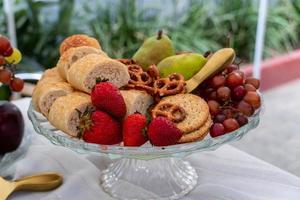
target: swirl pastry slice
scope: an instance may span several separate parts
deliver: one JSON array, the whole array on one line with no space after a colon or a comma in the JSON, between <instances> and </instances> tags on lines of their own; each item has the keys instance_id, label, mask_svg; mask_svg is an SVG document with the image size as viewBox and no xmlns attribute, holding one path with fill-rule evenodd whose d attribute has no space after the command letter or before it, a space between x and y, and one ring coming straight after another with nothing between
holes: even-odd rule
<instances>
[{"instance_id":1,"label":"swirl pastry slice","mask_svg":"<svg viewBox=\"0 0 300 200\"><path fill-rule=\"evenodd\" d=\"M68 49L60 58L57 64L58 70L62 78L66 79L69 68L73 65L72 64L81 58L89 54L97 54L101 55L105 57L108 57L106 53L99 49L97 49L93 47L85 46L80 46L82 47L77 47Z\"/></svg>"},{"instance_id":2,"label":"swirl pastry slice","mask_svg":"<svg viewBox=\"0 0 300 200\"><path fill-rule=\"evenodd\" d=\"M137 90L120 90L121 93L125 101L126 106L127 110L126 116L127 116L136 112L146 115L147 111L148 108L153 104L153 100L152 96L147 93L148 92Z\"/></svg>"},{"instance_id":3,"label":"swirl pastry slice","mask_svg":"<svg viewBox=\"0 0 300 200\"><path fill-rule=\"evenodd\" d=\"M38 85L36 91L35 95L37 95L38 108L43 115L47 117L50 109L53 103L60 97L65 96L68 94L73 92L73 89L70 84L69 84L65 82L59 82L57 83L47 83Z\"/></svg>"},{"instance_id":4,"label":"swirl pastry slice","mask_svg":"<svg viewBox=\"0 0 300 200\"><path fill-rule=\"evenodd\" d=\"M48 118L49 122L55 127L60 130L72 136L77 137L79 133L79 128L81 121L81 114L79 113L83 113L87 110L88 110L92 109L92 105L91 103L90 96L84 93L79 92L75 92L67 95L56 100L51 107L50 110Z\"/></svg>"},{"instance_id":5,"label":"swirl pastry slice","mask_svg":"<svg viewBox=\"0 0 300 200\"><path fill-rule=\"evenodd\" d=\"M64 81L59 74L57 68L55 67L45 71L41 78L34 89L32 96L32 102L34 107L36 111L41 112L41 110L39 106L39 101L42 90L48 90L48 88L51 84L52 85L59 83L64 83Z\"/></svg>"},{"instance_id":6,"label":"swirl pastry slice","mask_svg":"<svg viewBox=\"0 0 300 200\"><path fill-rule=\"evenodd\" d=\"M64 80L60 75L57 67L56 67L49 69L45 70L45 71L42 76L38 83L39 84L43 82L64 82Z\"/></svg>"},{"instance_id":7,"label":"swirl pastry slice","mask_svg":"<svg viewBox=\"0 0 300 200\"><path fill-rule=\"evenodd\" d=\"M93 88L96 83L96 78L106 79L110 82L114 84L119 88L126 85L130 78L127 68L125 65L117 61L100 55L94 54L89 54L75 62L69 70L67 75L67 79L70 84L75 88L84 92L91 93L91 89Z\"/></svg>"}]
</instances>

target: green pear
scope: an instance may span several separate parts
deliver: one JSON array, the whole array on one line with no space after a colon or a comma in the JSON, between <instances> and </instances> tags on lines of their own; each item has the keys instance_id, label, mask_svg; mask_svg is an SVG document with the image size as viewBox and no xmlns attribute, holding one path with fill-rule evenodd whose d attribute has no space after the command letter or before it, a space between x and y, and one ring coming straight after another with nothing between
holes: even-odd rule
<instances>
[{"instance_id":1,"label":"green pear","mask_svg":"<svg viewBox=\"0 0 300 200\"><path fill-rule=\"evenodd\" d=\"M171 74L174 73L179 73L183 75L186 81L192 77L204 66L207 61L207 59L200 54L194 53L184 53L182 54L176 55L168 57L161 61L158 65L158 69L162 77L166 77Z\"/></svg>"},{"instance_id":2,"label":"green pear","mask_svg":"<svg viewBox=\"0 0 300 200\"><path fill-rule=\"evenodd\" d=\"M174 55L174 48L172 42L167 35L163 34L164 33L160 30L157 35L146 39L142 45L134 55L132 59L138 64L141 65L144 70L147 70L149 66L153 64L157 64L162 60L167 57Z\"/></svg>"}]
</instances>

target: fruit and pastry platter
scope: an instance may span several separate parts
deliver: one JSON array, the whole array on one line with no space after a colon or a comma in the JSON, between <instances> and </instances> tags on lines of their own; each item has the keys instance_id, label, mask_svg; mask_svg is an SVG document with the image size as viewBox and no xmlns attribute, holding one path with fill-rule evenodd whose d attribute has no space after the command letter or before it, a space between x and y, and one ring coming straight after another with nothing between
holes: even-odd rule
<instances>
[{"instance_id":1,"label":"fruit and pastry platter","mask_svg":"<svg viewBox=\"0 0 300 200\"><path fill-rule=\"evenodd\" d=\"M258 126L261 97L259 91L260 81L252 77L246 77L235 62L235 51L231 48L224 48L217 51L201 54L197 52L176 52L170 38L160 30L156 35L148 38L131 58L112 58L107 55L95 38L80 34L71 36L63 40L59 48L60 56L56 66L45 71L34 90L28 114L36 131L46 137L55 144L66 147L81 153L96 153L108 156L114 160L110 166L101 172L101 184L103 189L113 197L121 199L177 199L185 195L196 186L198 178L196 170L187 162L180 159L196 151L212 150L225 143L239 139L250 130Z\"/></svg>"},{"instance_id":2,"label":"fruit and pastry platter","mask_svg":"<svg viewBox=\"0 0 300 200\"><path fill-rule=\"evenodd\" d=\"M86 35L73 35L65 39L59 47L60 57L56 67L46 70L33 92L32 103L35 111L39 112L48 119L51 125L72 137L80 139L87 143L93 143L103 145L140 146L149 143L154 146L166 146L199 141L203 140L206 136L214 138L233 132L248 123L249 119L261 105L260 95L257 91L260 85L260 81L252 77L247 77L239 68L238 64L234 64L235 54L234 50L230 48L221 49L214 53L208 53L204 56L198 53L188 52L180 52L176 54L171 39L160 30L155 36L147 38L132 58L111 58L102 50L99 42L95 39Z\"/></svg>"}]
</instances>

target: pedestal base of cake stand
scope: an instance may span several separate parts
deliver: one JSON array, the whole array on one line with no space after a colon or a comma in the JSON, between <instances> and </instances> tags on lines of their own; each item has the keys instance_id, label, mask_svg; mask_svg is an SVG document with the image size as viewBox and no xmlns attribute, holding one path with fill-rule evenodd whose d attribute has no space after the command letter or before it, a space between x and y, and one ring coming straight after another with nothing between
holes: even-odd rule
<instances>
[{"instance_id":1,"label":"pedestal base of cake stand","mask_svg":"<svg viewBox=\"0 0 300 200\"><path fill-rule=\"evenodd\" d=\"M124 158L112 164L105 170L102 172L101 183L104 190L114 198L125 200L131 200L135 199L142 200L167 200L179 199L188 193L196 186L198 177L196 171L188 162L175 158L164 158L149 160L148 161L135 159Z\"/></svg>"}]
</instances>

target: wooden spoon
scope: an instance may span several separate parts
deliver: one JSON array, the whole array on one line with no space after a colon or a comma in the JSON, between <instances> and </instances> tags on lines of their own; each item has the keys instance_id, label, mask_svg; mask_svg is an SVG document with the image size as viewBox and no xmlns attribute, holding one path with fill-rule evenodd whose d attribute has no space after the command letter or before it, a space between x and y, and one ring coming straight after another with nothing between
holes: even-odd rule
<instances>
[{"instance_id":1,"label":"wooden spoon","mask_svg":"<svg viewBox=\"0 0 300 200\"><path fill-rule=\"evenodd\" d=\"M0 200L6 200L10 194L16 191L24 190L29 191L47 191L52 190L58 187L62 184L63 180L62 176L58 174L54 173L42 173L44 174L39 174L32 176L25 177L15 181L11 182L7 181L1 177L0 178Z\"/></svg>"},{"instance_id":2,"label":"wooden spoon","mask_svg":"<svg viewBox=\"0 0 300 200\"><path fill-rule=\"evenodd\" d=\"M233 62L235 58L235 51L231 48L223 48L214 53L208 60L201 70L191 78L190 79L186 81L186 88L188 93L192 92L195 88L199 85L210 76L222 70L227 66Z\"/></svg>"}]
</instances>

